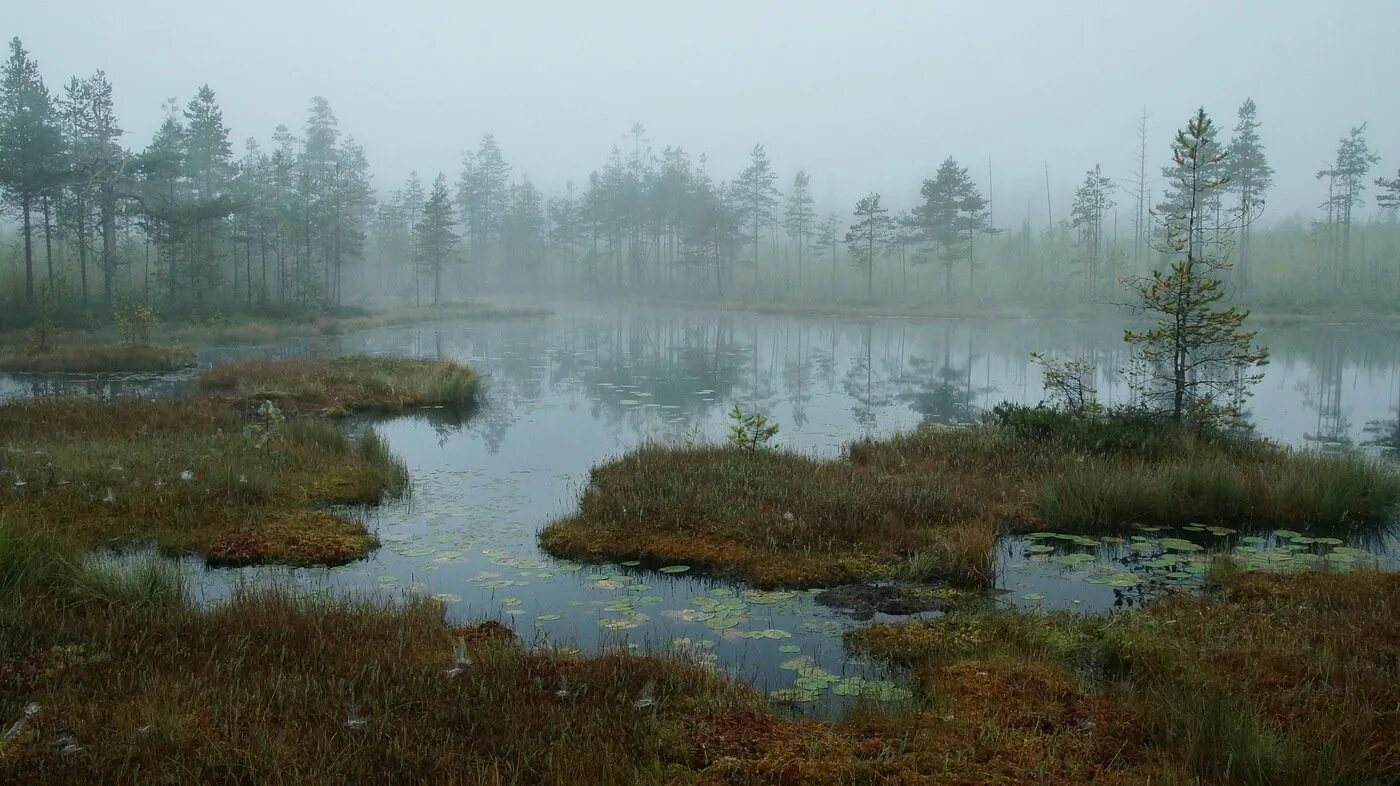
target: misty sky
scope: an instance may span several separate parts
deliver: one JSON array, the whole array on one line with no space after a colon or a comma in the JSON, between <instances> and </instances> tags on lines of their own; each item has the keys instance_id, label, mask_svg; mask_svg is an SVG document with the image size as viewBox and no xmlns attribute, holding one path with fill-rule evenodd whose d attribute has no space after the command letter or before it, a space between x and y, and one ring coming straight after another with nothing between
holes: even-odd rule
<instances>
[{"instance_id":1,"label":"misty sky","mask_svg":"<svg viewBox=\"0 0 1400 786\"><path fill-rule=\"evenodd\" d=\"M1258 102L1264 142L1278 174L1265 219L1313 213L1326 188L1314 179L1350 126L1369 121L1369 140L1383 160L1375 173L1393 176L1400 161L1400 46L1400 0L953 2L577 2L466 2L447 0L240 0L42 0L5 3L0 34L22 37L54 90L71 76L104 68L112 79L129 146L143 147L159 120L161 101L176 95L182 103L205 81L215 89L240 152L246 136L266 141L279 121L299 131L311 95L328 97L343 126L366 146L381 191L396 187L410 169L456 177L461 151L494 132L515 170L551 191L599 166L636 120L644 124L655 147L676 143L693 154L708 153L716 178L732 177L755 142L765 143L784 181L800 166L811 171L818 200L844 212L856 197L876 189L897 207L913 201L920 181L951 153L986 185L988 155L993 159L996 224L1019 224L1029 210L1037 227L1046 219L1043 162L1048 158L1055 219L1065 218L1073 187L1096 161L1120 178L1136 168L1138 115L1150 111L1149 162L1154 170L1165 162L1171 133L1202 103L1228 131L1245 96ZM1131 234L1125 209L1120 230Z\"/></svg>"}]
</instances>

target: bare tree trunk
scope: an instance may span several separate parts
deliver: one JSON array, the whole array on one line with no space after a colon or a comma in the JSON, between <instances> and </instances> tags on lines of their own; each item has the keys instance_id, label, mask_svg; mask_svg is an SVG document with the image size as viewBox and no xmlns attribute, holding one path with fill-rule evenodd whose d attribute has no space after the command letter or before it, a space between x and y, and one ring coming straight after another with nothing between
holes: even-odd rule
<instances>
[{"instance_id":1,"label":"bare tree trunk","mask_svg":"<svg viewBox=\"0 0 1400 786\"><path fill-rule=\"evenodd\" d=\"M77 232L80 271L82 308L86 311L88 304L87 246L87 205L80 199L77 206L78 223Z\"/></svg>"},{"instance_id":2,"label":"bare tree trunk","mask_svg":"<svg viewBox=\"0 0 1400 786\"><path fill-rule=\"evenodd\" d=\"M102 235L102 250L101 263L104 280L104 304L110 310L113 300L113 280L115 276L116 216L116 197L114 184L107 182L101 187L100 219Z\"/></svg>"},{"instance_id":3,"label":"bare tree trunk","mask_svg":"<svg viewBox=\"0 0 1400 786\"><path fill-rule=\"evenodd\" d=\"M31 198L26 194L22 199L21 207L22 213L22 230L24 243L25 263L25 283L26 303L32 305L34 301L34 278L32 240L33 232L31 210Z\"/></svg>"},{"instance_id":4,"label":"bare tree trunk","mask_svg":"<svg viewBox=\"0 0 1400 786\"><path fill-rule=\"evenodd\" d=\"M42 198L42 210L48 284L50 298L54 297L56 292L56 280L53 262L50 205L50 197L45 194Z\"/></svg>"}]
</instances>

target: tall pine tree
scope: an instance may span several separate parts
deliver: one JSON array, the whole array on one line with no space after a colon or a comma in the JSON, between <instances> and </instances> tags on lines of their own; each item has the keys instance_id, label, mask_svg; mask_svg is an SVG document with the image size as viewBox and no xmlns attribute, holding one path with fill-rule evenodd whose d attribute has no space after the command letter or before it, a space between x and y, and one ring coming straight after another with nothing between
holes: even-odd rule
<instances>
[{"instance_id":1,"label":"tall pine tree","mask_svg":"<svg viewBox=\"0 0 1400 786\"><path fill-rule=\"evenodd\" d=\"M433 280L433 306L441 303L442 273L455 253L459 235L454 231L455 222L451 197L448 189L446 175L440 173L434 182L423 209L423 215L415 227L418 261L423 271L431 275Z\"/></svg>"},{"instance_id":2,"label":"tall pine tree","mask_svg":"<svg viewBox=\"0 0 1400 786\"><path fill-rule=\"evenodd\" d=\"M1247 98L1238 111L1238 120L1228 147L1226 170L1229 178L1228 189L1238 196L1237 210L1245 218L1262 212L1267 190L1271 187L1274 171L1268 163L1258 131L1257 108L1252 99ZM1236 268L1236 279L1241 290L1248 287L1251 272L1250 235L1252 221L1246 220L1241 225Z\"/></svg>"},{"instance_id":3,"label":"tall pine tree","mask_svg":"<svg viewBox=\"0 0 1400 786\"><path fill-rule=\"evenodd\" d=\"M36 64L17 36L10 41L10 55L0 72L0 183L6 199L19 210L24 251L26 303L33 304L35 299L33 252L35 210L55 192L62 178L62 139L53 103Z\"/></svg>"}]
</instances>

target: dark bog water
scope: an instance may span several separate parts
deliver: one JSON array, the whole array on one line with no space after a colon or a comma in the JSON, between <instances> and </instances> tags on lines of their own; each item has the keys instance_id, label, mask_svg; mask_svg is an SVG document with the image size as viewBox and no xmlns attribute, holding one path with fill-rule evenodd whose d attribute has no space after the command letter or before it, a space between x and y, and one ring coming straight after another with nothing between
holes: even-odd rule
<instances>
[{"instance_id":1,"label":"dark bog water","mask_svg":"<svg viewBox=\"0 0 1400 786\"><path fill-rule=\"evenodd\" d=\"M962 423L999 400L1037 402L1043 393L1030 351L1085 356L1106 370L1126 364L1120 325L1066 321L852 320L659 309L561 307L555 317L475 321L397 328L255 348L202 350L203 365L246 354L296 355L364 352L457 359L487 376L484 408L461 425L427 414L373 424L408 465L413 479L412 496L367 513L385 546L365 561L334 569L190 570L201 592L214 599L253 581L291 583L309 590L392 596L411 591L437 595L460 620L501 619L526 639L588 650L608 643L650 649L677 649L732 670L764 690L788 690L788 697L808 700L862 694L890 700L901 692L863 664L846 660L839 635L850 619L814 603L810 593L760 593L679 573L665 574L618 565L586 566L551 559L535 545L538 528L572 509L589 467L649 439L723 439L732 402L766 412L781 425L780 446L829 456L863 433L884 434L926 423ZM1207 554L1226 548L1263 567L1286 569L1310 565L1398 564L1393 541L1357 545L1317 542L1284 533L1227 533L1194 528L1183 531L1144 531L1121 542L1058 537L1006 538L999 546L1001 603L1088 611L1141 603L1163 589L1199 586ZM1400 392L1400 332L1372 325L1262 326L1260 336L1274 357L1250 407L1261 434L1287 443L1333 449L1393 432ZM0 397L61 392L103 395L177 391L189 385L189 374L164 377L0 377ZM1105 373L1099 389L1108 398L1125 396L1120 379Z\"/></svg>"}]
</instances>

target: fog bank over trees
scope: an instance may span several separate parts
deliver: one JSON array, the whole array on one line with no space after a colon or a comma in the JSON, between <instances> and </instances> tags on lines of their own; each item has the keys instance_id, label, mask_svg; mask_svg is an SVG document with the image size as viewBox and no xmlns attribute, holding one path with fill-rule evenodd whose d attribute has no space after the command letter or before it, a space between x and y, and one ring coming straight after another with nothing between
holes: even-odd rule
<instances>
[{"instance_id":1,"label":"fog bank over trees","mask_svg":"<svg viewBox=\"0 0 1400 786\"><path fill-rule=\"evenodd\" d=\"M1080 3L1071 14L1034 3L991 3L972 9L907 4L861 15L834 4L708 5L702 14L637 5L595 14L575 4L480 8L427 3L274 6L256 0L222 16L198 5L139 1L124 8L120 36L93 3L59 2L14 10L0 115L6 224L0 254L0 297L23 308L104 309L131 298L170 310L334 306L371 297L423 303L499 292L773 302L972 304L1029 300L1067 307L1122 299L1122 282L1163 267L1172 135L1202 107L1214 121L1210 145L1222 152L1210 206L1229 296L1251 305L1392 307L1399 288L1400 108L1388 99L1400 61L1387 38L1400 24L1400 8L1386 2L1174 4L1169 14L1112 3Z\"/></svg>"}]
</instances>

